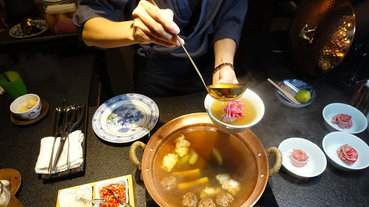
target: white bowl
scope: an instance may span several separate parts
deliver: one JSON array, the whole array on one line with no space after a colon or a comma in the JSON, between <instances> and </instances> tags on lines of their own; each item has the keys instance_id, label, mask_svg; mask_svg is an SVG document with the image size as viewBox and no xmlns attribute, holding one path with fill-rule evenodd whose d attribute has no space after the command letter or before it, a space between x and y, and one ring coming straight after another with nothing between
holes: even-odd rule
<instances>
[{"instance_id":1,"label":"white bowl","mask_svg":"<svg viewBox=\"0 0 369 207\"><path fill-rule=\"evenodd\" d=\"M326 168L327 162L326 158L323 151L315 144L308 140L301 138L288 138L280 143L278 147L282 154L282 165L293 175L300 178L308 178L315 177L323 173ZM309 160L304 167L296 167L291 164L291 154L293 151L293 149L301 149L309 156Z\"/></svg>"},{"instance_id":2,"label":"white bowl","mask_svg":"<svg viewBox=\"0 0 369 207\"><path fill-rule=\"evenodd\" d=\"M39 96L35 94L26 94L19 97L12 102L10 106L10 111L18 118L23 119L30 120L34 119L40 115L42 107L41 101ZM34 103L33 99L34 100L36 101Z\"/></svg>"},{"instance_id":3,"label":"white bowl","mask_svg":"<svg viewBox=\"0 0 369 207\"><path fill-rule=\"evenodd\" d=\"M325 121L325 123L328 129L332 131L341 131L350 133L354 134L359 133L363 131L367 128L368 124L368 122L366 118L363 113L354 107L350 105L341 103L332 103L326 106L325 106L322 112L323 117ZM339 128L338 125L332 122L332 118L338 114L347 114L351 116L352 118L352 127L343 129Z\"/></svg>"},{"instance_id":4,"label":"white bowl","mask_svg":"<svg viewBox=\"0 0 369 207\"><path fill-rule=\"evenodd\" d=\"M356 136L345 132L331 132L325 136L322 142L323 148L333 166L339 169L347 171L354 170L360 170L369 167L369 148L367 144L362 140ZM348 144L356 150L358 154L358 159L352 164L348 164L340 159L337 154L337 149L344 144Z\"/></svg>"},{"instance_id":5,"label":"white bowl","mask_svg":"<svg viewBox=\"0 0 369 207\"><path fill-rule=\"evenodd\" d=\"M212 104L216 101L217 101L208 94L205 99L204 104L204 106L212 121L217 127L225 131L231 132L232 133L236 133L241 132L257 124L262 118L264 114L265 110L264 104L262 100L256 93L249 89L246 89L246 90L242 96L249 100L250 100L251 104L253 104L256 110L256 116L254 120L250 123L245 125L234 125L225 123L215 118L210 109L211 109Z\"/></svg>"}]
</instances>

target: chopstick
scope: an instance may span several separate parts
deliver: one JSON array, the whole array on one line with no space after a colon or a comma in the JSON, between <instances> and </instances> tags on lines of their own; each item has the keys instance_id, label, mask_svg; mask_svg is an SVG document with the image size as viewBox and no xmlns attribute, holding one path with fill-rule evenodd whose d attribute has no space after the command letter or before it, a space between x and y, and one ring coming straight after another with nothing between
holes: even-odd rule
<instances>
[{"instance_id":1,"label":"chopstick","mask_svg":"<svg viewBox=\"0 0 369 207\"><path fill-rule=\"evenodd\" d=\"M277 84L274 82L269 78L267 80L275 87L285 96L291 101L296 104L302 104L297 100L296 99L296 98L289 93L283 89Z\"/></svg>"}]
</instances>

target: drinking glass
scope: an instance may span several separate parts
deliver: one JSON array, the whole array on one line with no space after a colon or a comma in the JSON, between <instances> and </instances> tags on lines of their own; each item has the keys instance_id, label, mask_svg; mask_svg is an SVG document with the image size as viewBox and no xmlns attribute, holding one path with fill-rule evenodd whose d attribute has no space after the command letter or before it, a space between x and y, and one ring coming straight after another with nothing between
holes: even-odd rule
<instances>
[{"instance_id":1,"label":"drinking glass","mask_svg":"<svg viewBox=\"0 0 369 207\"><path fill-rule=\"evenodd\" d=\"M14 99L18 97L27 93L27 89L21 77L18 72L14 71L7 71L1 74L0 75L0 85L10 97L14 98Z\"/></svg>"}]
</instances>

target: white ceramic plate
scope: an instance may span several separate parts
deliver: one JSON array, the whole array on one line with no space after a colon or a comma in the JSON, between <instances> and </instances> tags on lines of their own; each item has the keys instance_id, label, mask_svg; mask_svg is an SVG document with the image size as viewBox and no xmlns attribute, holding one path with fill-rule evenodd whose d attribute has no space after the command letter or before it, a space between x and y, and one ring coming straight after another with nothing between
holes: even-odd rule
<instances>
[{"instance_id":1,"label":"white ceramic plate","mask_svg":"<svg viewBox=\"0 0 369 207\"><path fill-rule=\"evenodd\" d=\"M293 96L295 96L298 91L303 89L307 90L311 93L311 97L310 101L306 102L307 103L296 104L288 100L279 90L275 88L275 93L277 98L284 104L290 107L295 108L300 108L305 107L311 104L316 98L316 93L312 86L300 80L294 79L284 79L278 83L279 86L287 91Z\"/></svg>"},{"instance_id":2,"label":"white ceramic plate","mask_svg":"<svg viewBox=\"0 0 369 207\"><path fill-rule=\"evenodd\" d=\"M314 177L319 175L326 169L327 161L323 151L315 144L308 140L301 138L288 138L280 143L278 147L282 154L282 165L290 172L294 175L298 177L309 178ZM309 160L305 166L301 167L296 167L291 164L291 159L290 157L293 149L300 149L307 153Z\"/></svg>"},{"instance_id":3,"label":"white ceramic plate","mask_svg":"<svg viewBox=\"0 0 369 207\"><path fill-rule=\"evenodd\" d=\"M93 197L92 190L92 186L88 184L87 184L75 189L66 189L61 191L58 198L60 207L79 206L85 206L92 207L92 203L87 202L87 200L91 200Z\"/></svg>"},{"instance_id":4,"label":"white ceramic plate","mask_svg":"<svg viewBox=\"0 0 369 207\"><path fill-rule=\"evenodd\" d=\"M117 96L110 99L101 105L94 114L92 121L92 127L97 136L108 142L115 143L125 143L134 141L144 136L150 132L157 123L159 116L159 111L155 102L146 96L140 94L130 93Z\"/></svg>"},{"instance_id":5,"label":"white ceramic plate","mask_svg":"<svg viewBox=\"0 0 369 207\"><path fill-rule=\"evenodd\" d=\"M325 121L325 123L328 129L332 131L341 131L354 134L359 133L363 131L367 128L368 122L366 118L363 113L354 107L350 105L341 103L331 103L324 107L323 112L322 110L322 115ZM342 129L338 127L338 125L332 122L332 118L338 114L349 114L352 118L352 127L348 129L349 128Z\"/></svg>"},{"instance_id":6,"label":"white ceramic plate","mask_svg":"<svg viewBox=\"0 0 369 207\"><path fill-rule=\"evenodd\" d=\"M126 193L126 197L125 201L128 203L129 203L129 199L128 192L129 191L128 186L128 182L127 178L123 177L119 177L119 178L112 180L107 180L101 181L97 183L96 184L94 188L96 198L99 199L101 199L99 193L100 189L111 184L121 184L125 185L126 189L125 191ZM97 203L94 205L97 207L101 206Z\"/></svg>"},{"instance_id":7,"label":"white ceramic plate","mask_svg":"<svg viewBox=\"0 0 369 207\"><path fill-rule=\"evenodd\" d=\"M325 136L322 142L322 146L330 161L334 166L342 170L347 170L345 171L354 170L360 170L369 167L369 148L367 144L362 140L356 136L345 132L331 132ZM358 159L352 164L348 164L340 159L337 154L337 149L344 144L347 144L354 148L358 153Z\"/></svg>"},{"instance_id":8,"label":"white ceramic plate","mask_svg":"<svg viewBox=\"0 0 369 207\"><path fill-rule=\"evenodd\" d=\"M9 30L9 34L11 37L19 39L33 37L41 34L48 30L48 26L45 20L32 20L32 24L33 26L38 28L41 31L34 33L28 34L24 34L21 28L21 24L20 23L14 26Z\"/></svg>"}]
</instances>

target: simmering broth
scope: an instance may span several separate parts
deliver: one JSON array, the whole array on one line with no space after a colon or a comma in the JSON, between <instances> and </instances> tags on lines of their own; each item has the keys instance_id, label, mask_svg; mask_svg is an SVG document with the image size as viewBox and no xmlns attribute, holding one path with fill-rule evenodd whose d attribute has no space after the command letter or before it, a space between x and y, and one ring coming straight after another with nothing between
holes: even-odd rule
<instances>
[{"instance_id":1,"label":"simmering broth","mask_svg":"<svg viewBox=\"0 0 369 207\"><path fill-rule=\"evenodd\" d=\"M211 109L212 113L216 119L217 119L226 123L234 125L245 125L251 123L256 117L257 112L255 107L251 102L251 101L244 97L241 97L241 98L237 100L245 104L243 107L243 110L244 116L237 119L233 122L229 122L223 121L224 108L228 102L216 101L212 104Z\"/></svg>"},{"instance_id":2,"label":"simmering broth","mask_svg":"<svg viewBox=\"0 0 369 207\"><path fill-rule=\"evenodd\" d=\"M160 192L164 193L163 197L172 203L177 204L174 206L182 206L182 198L185 193L190 192L196 195L200 201L201 192L205 187L219 188L223 188L215 177L220 174L227 174L232 179L238 182L240 187L239 191L233 195L234 200L230 206L240 206L251 194L256 184L256 166L249 148L231 134L218 130L212 127L199 126L178 131L170 136L166 142L162 146L154 160L154 176L156 179L156 187L161 189ZM176 146L175 140L184 134L185 139L191 143L189 150L195 151L198 155L197 161L193 164L189 164L189 162L182 162L180 157L177 163L170 172L162 168L162 162L165 156L173 152ZM176 178L176 186L169 189L164 185L161 182L171 176ZM222 163L216 155L218 153L221 157ZM187 174L183 174L183 172L191 172ZM214 200L214 196L208 196ZM217 153L213 153L215 148Z\"/></svg>"}]
</instances>

